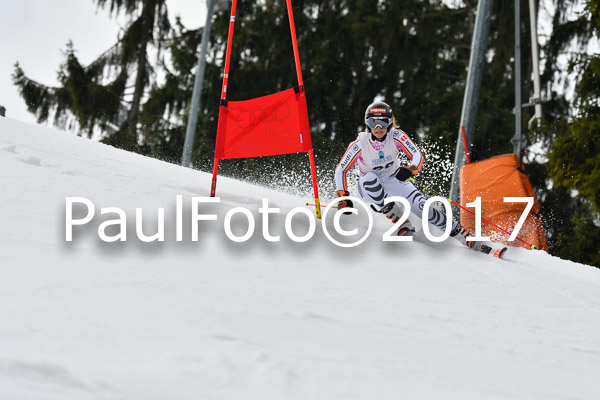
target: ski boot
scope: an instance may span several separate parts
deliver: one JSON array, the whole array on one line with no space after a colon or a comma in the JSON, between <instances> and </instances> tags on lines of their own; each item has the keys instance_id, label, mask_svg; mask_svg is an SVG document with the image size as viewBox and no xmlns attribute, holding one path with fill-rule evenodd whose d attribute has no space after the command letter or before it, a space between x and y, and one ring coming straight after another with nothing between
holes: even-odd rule
<instances>
[{"instance_id":1,"label":"ski boot","mask_svg":"<svg viewBox=\"0 0 600 400\"><path fill-rule=\"evenodd\" d=\"M470 232L459 224L458 224L456 228L450 233L450 236L457 240L464 245L474 250L482 252L488 254L491 252L492 248L481 241L467 241L466 239L470 236Z\"/></svg>"}]
</instances>

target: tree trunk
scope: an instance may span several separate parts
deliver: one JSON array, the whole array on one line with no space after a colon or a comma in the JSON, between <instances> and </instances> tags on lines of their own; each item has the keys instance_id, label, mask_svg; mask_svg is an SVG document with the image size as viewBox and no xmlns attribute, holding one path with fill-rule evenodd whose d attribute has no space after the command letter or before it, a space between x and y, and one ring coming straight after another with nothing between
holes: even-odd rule
<instances>
[{"instance_id":1,"label":"tree trunk","mask_svg":"<svg viewBox=\"0 0 600 400\"><path fill-rule=\"evenodd\" d=\"M145 6L142 12L142 28L141 37L138 50L137 59L137 72L135 84L135 88L131 107L129 111L127 123L127 137L126 144L134 150L137 146L137 126L139 115L139 110L141 101L144 91L146 80L146 56L148 44L154 23L154 6Z\"/></svg>"}]
</instances>

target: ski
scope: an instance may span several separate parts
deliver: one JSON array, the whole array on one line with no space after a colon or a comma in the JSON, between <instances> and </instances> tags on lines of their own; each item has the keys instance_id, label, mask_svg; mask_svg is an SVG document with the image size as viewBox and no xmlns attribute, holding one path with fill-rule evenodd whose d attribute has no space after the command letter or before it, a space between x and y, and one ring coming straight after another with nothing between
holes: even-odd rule
<instances>
[{"instance_id":1,"label":"ski","mask_svg":"<svg viewBox=\"0 0 600 400\"><path fill-rule=\"evenodd\" d=\"M480 242L473 242L471 248L482 253L491 255L496 258L503 259L506 252L508 248L505 246L498 246L500 247L490 245Z\"/></svg>"},{"instance_id":2,"label":"ski","mask_svg":"<svg viewBox=\"0 0 600 400\"><path fill-rule=\"evenodd\" d=\"M508 248L509 247L504 246L504 247L499 248L494 251L493 256L500 259L504 259L504 256Z\"/></svg>"}]
</instances>

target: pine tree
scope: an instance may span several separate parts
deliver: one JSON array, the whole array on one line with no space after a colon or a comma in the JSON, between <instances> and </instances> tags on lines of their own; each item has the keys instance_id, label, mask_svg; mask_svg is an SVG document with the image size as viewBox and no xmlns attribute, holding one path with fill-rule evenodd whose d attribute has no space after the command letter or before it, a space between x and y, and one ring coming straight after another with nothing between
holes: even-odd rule
<instances>
[{"instance_id":1,"label":"pine tree","mask_svg":"<svg viewBox=\"0 0 600 400\"><path fill-rule=\"evenodd\" d=\"M123 10L128 15L139 14L128 27L121 41L120 63L124 70L130 65L135 65L135 79L133 96L128 112L126 126L122 128L120 134L109 137L105 142L128 149L136 149L138 145L138 125L141 102L149 82L149 76L151 72L151 67L148 61L148 52L150 44L154 44L159 52L162 47L162 41L170 29L166 4L166 0L93 0L100 9L110 6L110 12L116 15Z\"/></svg>"},{"instance_id":2,"label":"pine tree","mask_svg":"<svg viewBox=\"0 0 600 400\"><path fill-rule=\"evenodd\" d=\"M180 161L182 152L194 82L198 54L197 49L202 37L203 29L187 30L177 18L171 40L166 50L169 55L169 62L164 62L161 67L166 75L162 84L154 84L150 89L140 115L140 120L146 143L146 152L152 156L176 163ZM210 41L213 45L209 46L208 59L206 64L204 88L202 95L200 115L195 144L195 165L202 159L204 169L209 170L208 156L214 149L214 141L209 139L216 133L220 84L220 66L215 63L218 59L218 53L222 48L213 35Z\"/></svg>"},{"instance_id":3,"label":"pine tree","mask_svg":"<svg viewBox=\"0 0 600 400\"><path fill-rule=\"evenodd\" d=\"M29 111L36 115L38 122L45 122L52 116L56 124L62 127L73 127L81 133L90 136L97 124L102 131L117 129L118 118L121 110L121 103L127 80L127 70L121 70L110 82L102 83L105 70L109 64L114 63L115 47L111 48L90 65L86 67L82 66L76 56L72 43L68 42L65 53L66 61L59 67L58 78L60 86L55 88L44 85L27 77L17 62L13 79L26 103ZM76 126L72 126L73 119L69 117L74 115Z\"/></svg>"},{"instance_id":4,"label":"pine tree","mask_svg":"<svg viewBox=\"0 0 600 400\"><path fill-rule=\"evenodd\" d=\"M546 47L547 68L544 74L547 89L546 94L550 101L544 105L545 124L538 130L536 137L548 148L546 170L547 181L538 187L541 193L542 207L548 210L548 221L549 243L554 246L552 252L558 256L600 267L600 261L597 256L597 241L600 237L600 58L598 54L588 54L586 46L592 37L598 37L600 33L600 3L596 0L588 0L584 12L571 19L567 16L568 11L577 1L560 0L557 4L552 34ZM565 92L567 87L560 87L561 81L569 83L573 78L577 81L573 104L567 103L560 91ZM557 60L561 54L569 54L569 65L566 71L560 72ZM572 75L570 79L565 79L566 72Z\"/></svg>"},{"instance_id":5,"label":"pine tree","mask_svg":"<svg viewBox=\"0 0 600 400\"><path fill-rule=\"evenodd\" d=\"M578 195L586 199L593 205L595 212L600 213L600 55L579 54L570 66L579 71L580 78L576 92L575 106L577 113L567 127L553 143L548 154L550 169L550 174L556 184L570 189L577 190ZM580 18L585 18L587 29L586 35L600 34L600 1L590 1L586 7L586 13Z\"/></svg>"},{"instance_id":6,"label":"pine tree","mask_svg":"<svg viewBox=\"0 0 600 400\"><path fill-rule=\"evenodd\" d=\"M98 122L104 134L104 142L126 149L140 151L144 150L144 136L140 137L138 130L140 109L147 88L150 83L153 69L148 60L149 46L154 46L159 55L165 39L170 31L170 27L165 0L94 0L99 8L110 7L110 12L117 15L121 12L134 16L115 45L87 67L82 66L76 56L72 44L67 44L66 60L60 69L59 76L60 87L54 88L39 83L27 77L17 63L13 77L13 81L19 88L30 110L36 114L40 122L46 121L51 114L55 113L55 122L63 126L70 112L75 118L81 130L90 132ZM133 91L130 102L126 93L130 70L134 71ZM125 107L126 118L121 118Z\"/></svg>"}]
</instances>

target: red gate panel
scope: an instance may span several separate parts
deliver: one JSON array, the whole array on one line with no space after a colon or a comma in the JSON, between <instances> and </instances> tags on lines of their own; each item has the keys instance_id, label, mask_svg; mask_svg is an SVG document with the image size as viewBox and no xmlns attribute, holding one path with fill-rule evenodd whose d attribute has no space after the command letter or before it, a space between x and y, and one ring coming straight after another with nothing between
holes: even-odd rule
<instances>
[{"instance_id":1,"label":"red gate panel","mask_svg":"<svg viewBox=\"0 0 600 400\"><path fill-rule=\"evenodd\" d=\"M245 101L227 101L226 106L220 106L215 158L220 159L239 158L265 156L309 151L312 147L307 111L306 100L304 92L296 93L296 89L289 89L281 92Z\"/></svg>"}]
</instances>

